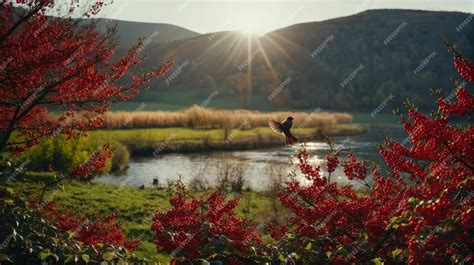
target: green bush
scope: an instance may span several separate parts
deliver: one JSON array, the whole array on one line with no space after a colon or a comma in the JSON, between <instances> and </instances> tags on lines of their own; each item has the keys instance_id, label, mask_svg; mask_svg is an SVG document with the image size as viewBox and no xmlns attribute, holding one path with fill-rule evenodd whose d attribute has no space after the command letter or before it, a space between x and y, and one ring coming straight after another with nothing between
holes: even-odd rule
<instances>
[{"instance_id":1,"label":"green bush","mask_svg":"<svg viewBox=\"0 0 474 265\"><path fill-rule=\"evenodd\" d=\"M120 145L114 150L112 159L111 164L111 170L112 172L119 171L123 170L127 168L129 163L130 155L128 148L126 146Z\"/></svg>"},{"instance_id":2,"label":"green bush","mask_svg":"<svg viewBox=\"0 0 474 265\"><path fill-rule=\"evenodd\" d=\"M114 160L109 160L104 168L97 174L106 174L110 172L114 166L120 168L128 165L129 154L127 148L115 140L104 138L81 137L75 139L67 140L63 137L59 136L54 138L44 138L39 145L30 149L19 158L15 164L26 164L26 171L43 172L52 171L61 172L66 174L76 167L88 161L89 157L97 150L107 143L111 145L110 149L114 151Z\"/></svg>"}]
</instances>

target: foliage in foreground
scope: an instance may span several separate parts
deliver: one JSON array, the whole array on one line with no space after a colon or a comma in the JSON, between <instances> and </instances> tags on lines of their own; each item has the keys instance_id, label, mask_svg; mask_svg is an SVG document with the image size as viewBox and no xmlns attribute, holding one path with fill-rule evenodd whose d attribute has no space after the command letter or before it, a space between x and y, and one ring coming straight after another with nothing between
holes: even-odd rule
<instances>
[{"instance_id":1,"label":"foliage in foreground","mask_svg":"<svg viewBox=\"0 0 474 265\"><path fill-rule=\"evenodd\" d=\"M266 245L255 240L246 241L237 248L232 245L240 242L229 236L227 231L239 228L225 221L233 216L233 207L227 207L228 201L220 200L220 207L215 205L215 194L204 201L186 200L186 194L178 193L172 200L172 210L157 213L152 228L157 235L156 248L172 253L174 263L179 264L201 263L205 260L241 264L257 264L263 260L279 264L382 264L471 264L474 260L474 200L473 196L474 180L474 130L470 125L450 123L454 119L468 122L474 110L474 99L463 84L455 92L456 100L452 103L442 97L437 101L439 109L429 117L425 116L412 105L408 104L408 120L400 114L402 124L409 137L402 143L387 138L380 147L380 153L391 171L384 176L379 167L366 161L360 161L350 152L344 160L341 150L332 150L327 157L328 175L322 175L319 166L315 167L309 164L309 155L304 146L298 155L301 173L310 185L303 184L295 177L284 186L280 193L280 201L293 213L286 225L269 227L275 243ZM341 187L330 181L331 175L337 167L342 167L347 178L362 183L368 190L363 194L354 192L349 185ZM473 84L474 78L474 65L453 49L455 66L463 78ZM218 220L202 218L208 213L198 210L205 204L213 205L207 211L212 212L219 208ZM255 230L240 226L240 240L253 237Z\"/></svg>"},{"instance_id":2,"label":"foliage in foreground","mask_svg":"<svg viewBox=\"0 0 474 265\"><path fill-rule=\"evenodd\" d=\"M2 240L0 254L0 262L8 264L41 264L45 262L49 264L85 264L89 263L96 264L103 262L134 262L145 261L135 257L132 253L139 242L126 240L120 228L120 224L115 221L116 215L112 214L104 219L89 220L84 218L78 219L76 214L69 212L57 212L53 201L40 203L34 201L21 195L16 194L11 188L1 188L0 193L0 201L1 209L0 236Z\"/></svg>"},{"instance_id":3,"label":"foliage in foreground","mask_svg":"<svg viewBox=\"0 0 474 265\"><path fill-rule=\"evenodd\" d=\"M166 62L159 68L136 74L128 70L141 63L144 58L139 55L145 44L140 41L123 56L114 56L118 44L116 40L116 27L108 25L104 32L97 27L97 20L90 20L78 23L75 17L87 17L98 14L104 6L108 5L111 1L86 1L82 3L41 0L13 1L0 1L0 60L2 64L0 77L0 152L21 153L40 142L40 138L64 135L70 138L86 134L87 130L100 127L102 123L102 116L110 107L112 102L129 100L138 94L141 88L150 81L162 76L169 70L170 62ZM53 109L60 110L60 115L50 115ZM52 12L58 16L49 16ZM17 4L22 4L20 9Z\"/></svg>"}]
</instances>

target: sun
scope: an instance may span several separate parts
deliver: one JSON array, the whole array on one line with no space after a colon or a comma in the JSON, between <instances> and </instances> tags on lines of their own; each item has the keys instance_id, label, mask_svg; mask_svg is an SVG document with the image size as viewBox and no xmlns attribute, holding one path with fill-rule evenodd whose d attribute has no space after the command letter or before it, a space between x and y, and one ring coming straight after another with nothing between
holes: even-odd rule
<instances>
[{"instance_id":1,"label":"sun","mask_svg":"<svg viewBox=\"0 0 474 265\"><path fill-rule=\"evenodd\" d=\"M246 35L259 36L263 35L265 33L265 29L260 26L259 23L255 23L254 21L245 21L241 26L241 32Z\"/></svg>"}]
</instances>

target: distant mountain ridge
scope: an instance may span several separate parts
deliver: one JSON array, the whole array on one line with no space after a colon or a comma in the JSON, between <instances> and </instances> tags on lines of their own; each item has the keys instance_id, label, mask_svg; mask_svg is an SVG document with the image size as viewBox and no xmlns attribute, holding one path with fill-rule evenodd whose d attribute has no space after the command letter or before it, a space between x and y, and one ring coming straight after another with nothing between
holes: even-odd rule
<instances>
[{"instance_id":1,"label":"distant mountain ridge","mask_svg":"<svg viewBox=\"0 0 474 265\"><path fill-rule=\"evenodd\" d=\"M152 43L166 43L181 39L193 37L200 35L199 33L174 25L163 23L136 22L132 21L101 19L98 26L103 27L107 24L117 24L118 34L121 47L128 46L131 44L136 43L137 38L143 38L145 39L150 37Z\"/></svg>"},{"instance_id":2,"label":"distant mountain ridge","mask_svg":"<svg viewBox=\"0 0 474 265\"><path fill-rule=\"evenodd\" d=\"M106 20L99 23L117 22L121 53L134 44L139 37L149 39L144 54L148 55L141 68L155 67L173 55L175 62L173 68L165 78L152 84L152 89L141 94L134 101L180 105L184 107L200 103L216 90L220 92L210 103L210 107L274 109L287 108L322 108L328 110L364 111L377 109L383 101L389 106L381 111L389 111L391 104L395 106L409 96L417 104L425 108L431 101L428 90L432 88L442 88L446 94L451 94L453 87L450 77L457 77L452 64L452 56L441 42L445 38L456 44L467 57L474 58L474 23L469 21L469 13L454 12L382 9L365 11L354 15L316 22L300 23L276 30L259 37L248 37L239 32L230 31L201 34L179 27L167 24Z\"/></svg>"},{"instance_id":3,"label":"distant mountain ridge","mask_svg":"<svg viewBox=\"0 0 474 265\"><path fill-rule=\"evenodd\" d=\"M276 30L260 37L247 38L238 32L221 32L197 35L165 43L154 43L147 48L147 53L153 57L143 63L150 66L174 55L176 62L173 69L163 81L154 83L157 88L145 93L135 100L185 105L197 104L218 88L220 95L215 99L216 105L221 98L228 103L220 105L247 108L311 108L318 107L337 110L375 110L386 98L393 98L390 103L399 102L409 97L423 107L431 101L428 90L432 88L443 88L449 94L453 86L449 78L457 76L452 64L452 57L441 41L445 38L454 43L470 58L474 58L474 23L469 23L459 30L459 26L470 14L455 12L400 10L370 10L355 15L318 22L303 23ZM193 97L193 102L178 95Z\"/></svg>"}]
</instances>

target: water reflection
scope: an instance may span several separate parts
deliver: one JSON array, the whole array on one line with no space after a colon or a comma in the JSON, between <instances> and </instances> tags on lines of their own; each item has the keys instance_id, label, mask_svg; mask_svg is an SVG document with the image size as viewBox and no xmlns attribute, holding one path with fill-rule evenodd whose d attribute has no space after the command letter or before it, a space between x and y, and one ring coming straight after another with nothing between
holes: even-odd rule
<instances>
[{"instance_id":1,"label":"water reflection","mask_svg":"<svg viewBox=\"0 0 474 265\"><path fill-rule=\"evenodd\" d=\"M269 168L274 167L283 168L286 173L297 167L297 160L296 155L300 146L255 150L224 152L214 152L183 154L168 154L153 158L135 159L130 161L130 167L125 175L119 176L112 175L100 177L94 180L103 183L134 186L151 185L154 179L158 180L158 185L166 186L169 181L176 180L179 173L187 184L200 179L207 185L215 185L222 174L223 165L230 161L245 161L243 173L247 186L255 190L263 190L267 188L272 172ZM383 164L379 156L375 144L381 143L380 132L389 132L388 136L401 139L402 135L400 130L393 126L388 129L384 126L370 127L367 134L351 138L345 137L333 139L336 147L349 148L356 154L358 158L371 160L379 164ZM325 160L329 147L327 143L317 142L306 143L311 155L310 160L313 165L321 165L322 172L326 173ZM349 181L344 175L341 168L337 168L331 180L346 185ZM361 183L353 182L353 186L360 187ZM304 182L304 178L299 174L297 177ZM291 165L292 160L295 165ZM232 170L236 170L235 166Z\"/></svg>"}]
</instances>

